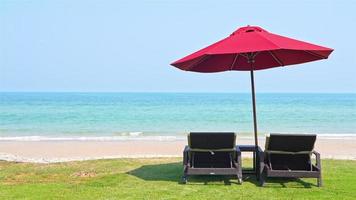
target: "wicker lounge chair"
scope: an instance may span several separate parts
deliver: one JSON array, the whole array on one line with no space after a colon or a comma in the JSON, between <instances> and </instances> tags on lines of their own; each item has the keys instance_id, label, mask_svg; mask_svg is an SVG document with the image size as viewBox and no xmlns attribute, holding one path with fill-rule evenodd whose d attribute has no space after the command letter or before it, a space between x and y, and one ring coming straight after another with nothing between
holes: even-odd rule
<instances>
[{"instance_id":1,"label":"wicker lounge chair","mask_svg":"<svg viewBox=\"0 0 356 200\"><path fill-rule=\"evenodd\" d=\"M322 186L321 167L320 154L314 150L314 146L316 139L316 135L296 134L270 134L266 139L265 152L259 150L259 163L260 161L259 177L261 186L263 186L267 177L305 178L317 178L317 183L318 187ZM316 158L316 164L313 164L311 157L313 153Z\"/></svg>"},{"instance_id":2,"label":"wicker lounge chair","mask_svg":"<svg viewBox=\"0 0 356 200\"><path fill-rule=\"evenodd\" d=\"M183 154L183 158L184 174L182 180L183 183L187 183L189 175L234 175L237 179L240 184L242 183L241 155L241 153L236 145L236 134L229 132L193 132L188 135L188 144L185 148Z\"/></svg>"}]
</instances>

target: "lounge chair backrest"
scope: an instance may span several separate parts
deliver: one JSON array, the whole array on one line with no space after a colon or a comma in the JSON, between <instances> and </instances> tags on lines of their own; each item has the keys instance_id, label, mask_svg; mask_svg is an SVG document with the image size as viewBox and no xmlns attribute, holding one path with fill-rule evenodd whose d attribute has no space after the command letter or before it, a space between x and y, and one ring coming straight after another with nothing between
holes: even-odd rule
<instances>
[{"instance_id":1,"label":"lounge chair backrest","mask_svg":"<svg viewBox=\"0 0 356 200\"><path fill-rule=\"evenodd\" d=\"M189 147L193 150L199 151L210 150L214 151L218 150L222 151L235 149L236 143L236 134L232 132L192 132L188 134L188 141Z\"/></svg>"},{"instance_id":2,"label":"lounge chair backrest","mask_svg":"<svg viewBox=\"0 0 356 200\"><path fill-rule=\"evenodd\" d=\"M308 134L270 134L266 139L266 143L265 150L266 152L275 153L284 153L297 154L310 153L313 151L315 142L316 140L316 135Z\"/></svg>"}]
</instances>

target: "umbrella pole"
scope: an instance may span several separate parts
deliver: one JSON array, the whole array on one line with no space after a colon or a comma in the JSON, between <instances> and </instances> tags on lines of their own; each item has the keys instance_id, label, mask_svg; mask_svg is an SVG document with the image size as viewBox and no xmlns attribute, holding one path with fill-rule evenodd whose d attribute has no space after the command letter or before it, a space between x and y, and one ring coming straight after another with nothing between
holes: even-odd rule
<instances>
[{"instance_id":1,"label":"umbrella pole","mask_svg":"<svg viewBox=\"0 0 356 200\"><path fill-rule=\"evenodd\" d=\"M255 94L254 77L254 72L253 70L250 71L251 78L251 82L252 96L253 113L254 130L254 135L256 149L258 146L258 142L257 125L256 109ZM251 67L252 70L253 69L252 67ZM252 66L252 62L251 65Z\"/></svg>"},{"instance_id":2,"label":"umbrella pole","mask_svg":"<svg viewBox=\"0 0 356 200\"><path fill-rule=\"evenodd\" d=\"M253 65L251 61L251 69L250 73L251 77L251 81L252 97L253 113L254 131L255 146L255 150L253 158L253 166L255 173L259 180L258 170L257 167L258 165L257 160L259 160L258 148L257 125L256 109L255 94L254 77L254 73L252 65Z\"/></svg>"}]
</instances>

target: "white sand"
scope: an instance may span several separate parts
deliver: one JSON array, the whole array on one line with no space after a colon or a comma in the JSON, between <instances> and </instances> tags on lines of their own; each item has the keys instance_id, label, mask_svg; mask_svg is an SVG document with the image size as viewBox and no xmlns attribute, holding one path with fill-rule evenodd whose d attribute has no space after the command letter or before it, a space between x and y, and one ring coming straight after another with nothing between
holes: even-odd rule
<instances>
[{"instance_id":1,"label":"white sand","mask_svg":"<svg viewBox=\"0 0 356 200\"><path fill-rule=\"evenodd\" d=\"M0 141L0 160L20 162L27 162L46 163L59 162L74 161L98 159L123 158L159 157L177 157L182 156L182 150L186 144L186 140L170 141L159 141L150 140L146 141ZM349 159L356 160L356 137L341 139L343 138L332 138L318 137L315 149L321 153L322 158L341 159ZM250 138L238 138L238 144L253 144L253 140ZM264 140L260 139L259 143L263 148L264 144Z\"/></svg>"}]
</instances>

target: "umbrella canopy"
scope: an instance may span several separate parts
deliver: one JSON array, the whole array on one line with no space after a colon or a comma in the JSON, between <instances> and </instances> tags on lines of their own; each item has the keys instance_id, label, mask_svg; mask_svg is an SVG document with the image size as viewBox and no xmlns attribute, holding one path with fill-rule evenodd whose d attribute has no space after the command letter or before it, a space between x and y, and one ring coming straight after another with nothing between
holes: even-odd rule
<instances>
[{"instance_id":1,"label":"umbrella canopy","mask_svg":"<svg viewBox=\"0 0 356 200\"><path fill-rule=\"evenodd\" d=\"M240 28L234 32L228 37L172 63L172 65L183 70L199 72L218 72L232 70L248 71L253 70L258 70L302 63L328 58L333 49L328 48L296 40L271 33L257 26L248 26Z\"/></svg>"},{"instance_id":2,"label":"umbrella canopy","mask_svg":"<svg viewBox=\"0 0 356 200\"><path fill-rule=\"evenodd\" d=\"M275 34L269 32L257 26L246 26L238 29L228 37L172 63L171 65L183 70L187 71L202 72L206 73L213 72L218 72L234 70L245 71L250 71L251 75L252 96L254 125L255 145L258 146L257 135L257 122L255 100L254 77L253 70L259 70L282 66L297 64L314 61L327 58L332 53L333 49L328 48L293 39Z\"/></svg>"}]
</instances>

